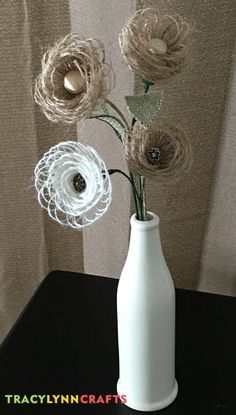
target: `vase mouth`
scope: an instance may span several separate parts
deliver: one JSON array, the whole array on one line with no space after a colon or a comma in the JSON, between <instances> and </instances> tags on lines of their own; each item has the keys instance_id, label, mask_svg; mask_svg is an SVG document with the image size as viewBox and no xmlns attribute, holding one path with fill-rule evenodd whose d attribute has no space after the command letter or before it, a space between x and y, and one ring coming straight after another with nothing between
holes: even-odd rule
<instances>
[{"instance_id":1,"label":"vase mouth","mask_svg":"<svg viewBox=\"0 0 236 415\"><path fill-rule=\"evenodd\" d=\"M147 220L143 221L137 219L136 214L136 213L131 216L130 223L131 227L135 227L136 229L145 230L151 229L155 228L159 226L159 219L158 215L152 212L148 211L147 214Z\"/></svg>"}]
</instances>

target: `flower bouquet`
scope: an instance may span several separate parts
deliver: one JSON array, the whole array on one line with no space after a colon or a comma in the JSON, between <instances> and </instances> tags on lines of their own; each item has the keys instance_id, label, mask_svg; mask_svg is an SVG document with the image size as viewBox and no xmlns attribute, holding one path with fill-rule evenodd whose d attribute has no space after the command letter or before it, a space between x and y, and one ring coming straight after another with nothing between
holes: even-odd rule
<instances>
[{"instance_id":1,"label":"flower bouquet","mask_svg":"<svg viewBox=\"0 0 236 415\"><path fill-rule=\"evenodd\" d=\"M55 122L72 123L87 119L95 119L109 124L123 146L128 168L128 174L118 168L109 169L94 148L76 141L63 141L51 148L38 163L35 169L35 184L38 194L38 201L48 212L51 218L63 225L78 229L82 229L98 220L110 207L112 196L111 174L118 173L124 175L130 182L134 199L135 213L131 219L131 234L129 252L118 286L118 327L120 378L118 384L119 393L127 395L127 405L135 409L148 411L163 408L173 401L177 393L177 385L174 372L174 292L173 283L163 256L159 237L158 216L147 211L145 187L146 178L163 182L175 179L191 165L191 146L185 133L179 126L173 125L161 116L163 97L161 86L174 76L180 73L187 64L190 44L190 25L179 16L160 15L156 8L137 11L124 26L119 37L121 50L126 62L143 84L143 92L124 97L131 117L130 122L115 104L108 99L112 84L112 69L106 58L104 45L100 41L72 33L61 39L45 53L42 62L42 69L35 86L35 99L48 119Z\"/></svg>"}]
</instances>

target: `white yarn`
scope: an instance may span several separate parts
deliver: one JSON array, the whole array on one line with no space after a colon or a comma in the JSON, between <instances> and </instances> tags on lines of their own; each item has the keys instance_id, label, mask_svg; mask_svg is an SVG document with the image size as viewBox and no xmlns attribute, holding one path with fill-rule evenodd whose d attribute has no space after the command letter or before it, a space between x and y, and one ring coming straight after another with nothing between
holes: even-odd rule
<instances>
[{"instance_id":1,"label":"white yarn","mask_svg":"<svg viewBox=\"0 0 236 415\"><path fill-rule=\"evenodd\" d=\"M76 229L80 229L93 223L97 220L107 211L112 199L112 188L109 174L104 162L93 148L74 141L66 141L52 147L43 157L38 163L35 168L35 186L38 193L38 200L41 206L47 210L51 218L63 225L66 225ZM76 191L73 183L74 177L79 174L82 176L86 183L86 188L81 192Z\"/></svg>"}]
</instances>

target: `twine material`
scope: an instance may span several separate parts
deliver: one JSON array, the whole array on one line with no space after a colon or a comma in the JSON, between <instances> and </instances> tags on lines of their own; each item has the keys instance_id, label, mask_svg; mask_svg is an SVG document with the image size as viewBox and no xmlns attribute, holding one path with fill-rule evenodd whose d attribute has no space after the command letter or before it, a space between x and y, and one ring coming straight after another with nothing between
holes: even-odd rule
<instances>
[{"instance_id":1,"label":"twine material","mask_svg":"<svg viewBox=\"0 0 236 415\"><path fill-rule=\"evenodd\" d=\"M100 41L93 39L86 39L78 34L73 33L60 40L50 49L44 55L42 61L42 69L41 73L36 80L34 97L36 102L40 105L44 113L48 119L55 122L72 123L86 118L102 104L110 90L111 86L110 80L108 76L110 73L110 68L105 62L105 56L104 45ZM84 90L77 94L73 94L67 91L64 87L64 75L71 70L78 70L84 80L85 86Z\"/></svg>"},{"instance_id":2,"label":"twine material","mask_svg":"<svg viewBox=\"0 0 236 415\"><path fill-rule=\"evenodd\" d=\"M188 23L183 20L181 16L160 15L155 7L137 11L135 15L131 17L121 31L119 39L122 52L126 62L133 71L144 79L152 83L157 83L179 73L185 67L189 53L190 41L190 27ZM167 50L157 51L153 50L151 44L154 39L158 39L167 46Z\"/></svg>"},{"instance_id":3,"label":"twine material","mask_svg":"<svg viewBox=\"0 0 236 415\"><path fill-rule=\"evenodd\" d=\"M67 141L60 143L49 150L38 163L35 169L35 186L38 193L38 200L41 206L47 210L50 217L61 224L77 229L81 229L97 221L108 209L111 202L112 192L110 177L104 162L93 148L89 146L85 146L78 142ZM80 186L78 186L78 179L80 178ZM83 180L83 187L81 185Z\"/></svg>"},{"instance_id":4,"label":"twine material","mask_svg":"<svg viewBox=\"0 0 236 415\"><path fill-rule=\"evenodd\" d=\"M192 157L191 146L184 132L179 127L167 124L163 121L157 123L153 123L149 129L145 129L138 123L135 124L132 132L126 132L125 147L126 157L130 171L141 176L145 176L157 179L163 182L174 179L184 171L190 169L192 162ZM156 150L156 157L151 157L149 153Z\"/></svg>"}]
</instances>

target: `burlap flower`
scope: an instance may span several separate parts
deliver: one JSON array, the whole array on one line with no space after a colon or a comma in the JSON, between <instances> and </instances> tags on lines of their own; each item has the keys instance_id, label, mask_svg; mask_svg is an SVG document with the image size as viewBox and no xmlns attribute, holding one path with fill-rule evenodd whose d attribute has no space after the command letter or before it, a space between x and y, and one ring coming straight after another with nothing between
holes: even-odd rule
<instances>
[{"instance_id":1,"label":"burlap flower","mask_svg":"<svg viewBox=\"0 0 236 415\"><path fill-rule=\"evenodd\" d=\"M126 134L125 149L129 169L134 173L143 176L149 176L164 182L172 178L172 179L185 170L187 170L191 165L192 160L190 144L184 132L178 127L162 123L153 123L151 127L148 129L143 128L140 124L136 123L132 132Z\"/></svg>"},{"instance_id":2,"label":"burlap flower","mask_svg":"<svg viewBox=\"0 0 236 415\"><path fill-rule=\"evenodd\" d=\"M101 217L108 209L111 202L112 190L110 177L105 164L96 151L91 147L85 146L78 142L66 141L58 144L50 149L38 163L35 169L35 186L38 193L38 200L41 206L47 210L51 218L63 225L66 225L76 229L80 229L93 223Z\"/></svg>"},{"instance_id":3,"label":"burlap flower","mask_svg":"<svg viewBox=\"0 0 236 415\"><path fill-rule=\"evenodd\" d=\"M87 117L101 105L109 91L110 87L105 79L109 72L108 67L104 61L104 47L102 42L92 39L86 39L79 35L73 33L60 40L50 49L45 54L42 61L42 70L36 81L35 90L35 100L41 107L48 119L55 122L60 121L66 123L72 123L78 121Z\"/></svg>"},{"instance_id":4,"label":"burlap flower","mask_svg":"<svg viewBox=\"0 0 236 415\"><path fill-rule=\"evenodd\" d=\"M144 79L152 83L157 83L179 73L186 64L189 51L190 35L189 37L190 29L189 24L183 20L180 16L159 15L156 9L148 8L146 9L137 11L135 15L131 18L123 28L120 34L120 45L126 62L133 71Z\"/></svg>"}]
</instances>

